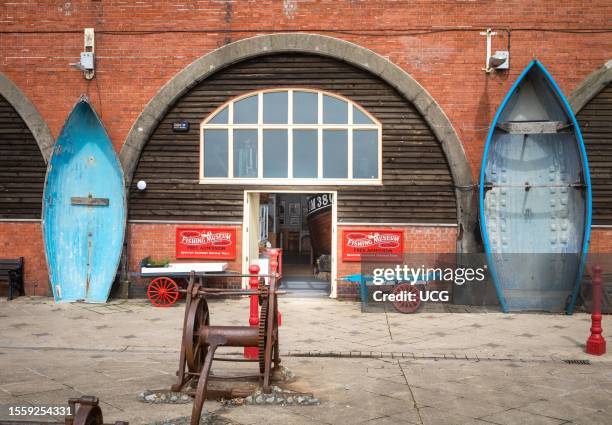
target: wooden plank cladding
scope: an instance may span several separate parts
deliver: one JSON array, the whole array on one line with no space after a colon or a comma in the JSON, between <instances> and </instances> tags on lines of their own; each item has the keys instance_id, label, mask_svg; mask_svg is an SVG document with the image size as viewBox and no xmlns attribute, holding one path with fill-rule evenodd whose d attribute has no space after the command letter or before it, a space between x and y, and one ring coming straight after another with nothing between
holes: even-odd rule
<instances>
[{"instance_id":1,"label":"wooden plank cladding","mask_svg":"<svg viewBox=\"0 0 612 425\"><path fill-rule=\"evenodd\" d=\"M593 201L593 224L600 225L612 225L612 82L598 94L589 101L577 115L586 147L591 176Z\"/></svg>"},{"instance_id":2,"label":"wooden plank cladding","mask_svg":"<svg viewBox=\"0 0 612 425\"><path fill-rule=\"evenodd\" d=\"M338 219L342 222L383 222L456 223L456 207L452 176L440 144L419 112L390 86L370 73L334 59L304 54L277 54L247 60L222 70L193 87L170 109L144 148L134 176L129 199L129 218L140 220L193 220L234 221L242 219L244 190L338 190ZM199 184L199 124L219 106L235 97L257 90L282 87L307 88L327 91L342 95L364 107L382 123L383 163L383 186L293 186L209 185ZM186 120L190 124L188 132L178 133L172 131L173 121ZM135 186L140 179L147 182L147 189L141 192Z\"/></svg>"},{"instance_id":3,"label":"wooden plank cladding","mask_svg":"<svg viewBox=\"0 0 612 425\"><path fill-rule=\"evenodd\" d=\"M17 112L4 97L0 95L0 219L40 219L41 213L43 188L46 170L46 165L37 143L29 129Z\"/></svg>"}]
</instances>

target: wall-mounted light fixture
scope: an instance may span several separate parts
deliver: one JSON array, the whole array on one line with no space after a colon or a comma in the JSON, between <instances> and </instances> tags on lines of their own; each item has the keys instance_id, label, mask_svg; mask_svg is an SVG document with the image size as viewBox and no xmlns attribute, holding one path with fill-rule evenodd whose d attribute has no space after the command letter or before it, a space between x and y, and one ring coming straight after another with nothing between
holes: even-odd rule
<instances>
[{"instance_id":1,"label":"wall-mounted light fixture","mask_svg":"<svg viewBox=\"0 0 612 425\"><path fill-rule=\"evenodd\" d=\"M137 186L138 190L143 191L146 189L147 185L146 181L142 180L141 180L137 182Z\"/></svg>"},{"instance_id":2,"label":"wall-mounted light fixture","mask_svg":"<svg viewBox=\"0 0 612 425\"><path fill-rule=\"evenodd\" d=\"M481 69L487 73L489 73L495 70L505 70L509 69L509 51L496 51L494 56L491 54L492 46L492 36L499 34L490 28L489 28L484 32L480 32L480 35L486 35L486 52L485 67Z\"/></svg>"}]
</instances>

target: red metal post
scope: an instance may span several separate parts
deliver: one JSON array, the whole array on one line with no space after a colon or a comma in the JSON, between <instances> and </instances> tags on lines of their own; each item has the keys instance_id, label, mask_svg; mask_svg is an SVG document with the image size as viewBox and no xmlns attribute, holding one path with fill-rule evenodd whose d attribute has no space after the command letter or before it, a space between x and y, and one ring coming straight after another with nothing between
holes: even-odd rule
<instances>
[{"instance_id":1,"label":"red metal post","mask_svg":"<svg viewBox=\"0 0 612 425\"><path fill-rule=\"evenodd\" d=\"M250 305L249 326L253 327L257 327L259 324L259 308L258 295L250 295ZM253 290L257 290L259 286L259 279L258 275L261 268L257 265L250 265L248 270L250 275L253 275L249 279L249 287ZM244 347L244 357L247 359L258 359L258 347Z\"/></svg>"},{"instance_id":2,"label":"red metal post","mask_svg":"<svg viewBox=\"0 0 612 425\"><path fill-rule=\"evenodd\" d=\"M274 253L276 256L278 266L277 267L277 272L282 278L282 248L272 248L268 250L270 253Z\"/></svg>"},{"instance_id":3,"label":"red metal post","mask_svg":"<svg viewBox=\"0 0 612 425\"><path fill-rule=\"evenodd\" d=\"M600 266L597 265L593 267L592 292L592 312L591 316L592 324L590 329L591 333L586 344L586 353L593 355L602 355L606 353L606 342L602 334L601 296L602 284L602 277L601 279L602 270Z\"/></svg>"},{"instance_id":4,"label":"red metal post","mask_svg":"<svg viewBox=\"0 0 612 425\"><path fill-rule=\"evenodd\" d=\"M280 275L279 267L281 258L281 249L277 248L273 248L268 250L270 261L270 274L278 273ZM278 326L281 326L282 320L282 316L280 311L278 311L278 315L277 320L278 322ZM278 289L278 284L276 286Z\"/></svg>"}]
</instances>

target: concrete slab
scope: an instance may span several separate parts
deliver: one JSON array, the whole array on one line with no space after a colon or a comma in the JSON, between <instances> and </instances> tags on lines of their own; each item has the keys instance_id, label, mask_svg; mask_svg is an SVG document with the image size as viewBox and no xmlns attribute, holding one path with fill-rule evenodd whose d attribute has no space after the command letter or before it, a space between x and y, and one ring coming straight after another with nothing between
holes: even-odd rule
<instances>
[{"instance_id":1,"label":"concrete slab","mask_svg":"<svg viewBox=\"0 0 612 425\"><path fill-rule=\"evenodd\" d=\"M328 299L282 298L281 352L293 352L282 361L298 378L291 386L295 390L315 393L321 405L284 407L250 406L227 408L216 402L206 402L205 409L239 424L358 424L488 424L570 423L583 424L612 423L610 396L612 392L612 362L609 354L595 359L584 354L578 342L586 339L590 323L587 315L562 316L558 315L481 313L473 314L426 313L413 315L361 314L357 303L341 303ZM183 308L154 309L144 301L114 302L101 306L55 305L47 298L21 298L9 303L0 301L0 397L0 405L39 404L64 404L70 395L93 394L100 397L106 421L127 420L136 425L190 415L191 405L148 405L136 400L139 391L167 388L175 381ZM247 324L248 299L215 301L210 304L213 324ZM569 365L558 359L590 359L592 365ZM604 316L605 336L612 341L610 316ZM229 364L215 366L215 373L227 373ZM239 349L225 349L225 353L241 354ZM309 353L322 357L303 357Z\"/></svg>"}]
</instances>

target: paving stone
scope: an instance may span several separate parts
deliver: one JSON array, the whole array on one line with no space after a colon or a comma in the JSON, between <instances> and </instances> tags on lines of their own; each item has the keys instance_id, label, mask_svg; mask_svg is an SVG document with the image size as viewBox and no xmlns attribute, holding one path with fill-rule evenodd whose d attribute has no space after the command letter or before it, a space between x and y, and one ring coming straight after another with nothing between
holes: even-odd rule
<instances>
[{"instance_id":1,"label":"paving stone","mask_svg":"<svg viewBox=\"0 0 612 425\"><path fill-rule=\"evenodd\" d=\"M62 390L67 388L64 384L41 377L35 377L30 380L26 380L22 382L16 382L9 384L2 385L0 388L14 396L20 396L28 394L32 394L49 391L55 391Z\"/></svg>"},{"instance_id":2,"label":"paving stone","mask_svg":"<svg viewBox=\"0 0 612 425\"><path fill-rule=\"evenodd\" d=\"M612 364L610 354L594 359L582 353L582 344L588 329L588 316L579 314L573 316L530 314L450 314L442 311L408 316L396 314L361 314L358 303L341 303L326 299L288 299L280 301L284 322L280 330L281 351L343 354L344 358L314 358L285 357L282 362L297 375L292 390L314 393L321 401L321 406L245 406L228 409L215 402L206 402L205 408L242 424L380 423L483 425L485 419L501 424L557 423L565 419L584 424L611 423ZM142 390L167 388L175 382L183 307L155 309L143 301L113 302L105 306L55 305L47 299L30 299L24 296L9 304L0 302L0 314L9 317L12 324L26 323L27 327L15 328L0 321L2 335L0 364L18 367L0 367L0 402L45 400L53 404L64 404L72 392L98 395L101 399L106 422L125 420L138 424L190 415L191 405L145 405L136 399ZM222 300L209 303L214 324L248 323L248 302L247 298L239 300ZM569 365L552 359L592 359L592 366ZM604 335L612 341L612 317L604 316ZM215 372L225 372L226 365L215 364ZM527 333L535 337L509 338ZM513 360L473 361L484 358ZM241 354L240 349L226 349L232 353ZM373 358L349 358L354 354ZM419 411L415 409L413 395L417 400ZM318 324L312 324L314 310ZM31 333L42 335L32 339Z\"/></svg>"},{"instance_id":3,"label":"paving stone","mask_svg":"<svg viewBox=\"0 0 612 425\"><path fill-rule=\"evenodd\" d=\"M593 414L582 417L576 418L572 421L577 425L610 425L612 422L612 414L605 412L598 412Z\"/></svg>"},{"instance_id":4,"label":"paving stone","mask_svg":"<svg viewBox=\"0 0 612 425\"><path fill-rule=\"evenodd\" d=\"M515 409L510 409L508 410L479 418L481 419L503 425L514 425L518 424L525 425L559 425L567 422L566 420L535 414Z\"/></svg>"},{"instance_id":5,"label":"paving stone","mask_svg":"<svg viewBox=\"0 0 612 425\"><path fill-rule=\"evenodd\" d=\"M588 416L597 413L597 410L581 406L577 404L566 401L561 401L554 397L553 399L544 401L539 401L520 408L519 410L541 415L563 419L569 421L573 421L579 418Z\"/></svg>"}]
</instances>

